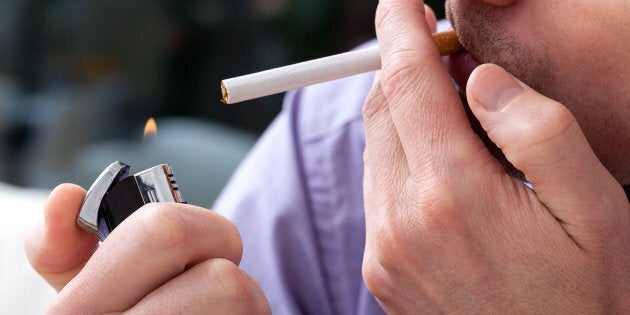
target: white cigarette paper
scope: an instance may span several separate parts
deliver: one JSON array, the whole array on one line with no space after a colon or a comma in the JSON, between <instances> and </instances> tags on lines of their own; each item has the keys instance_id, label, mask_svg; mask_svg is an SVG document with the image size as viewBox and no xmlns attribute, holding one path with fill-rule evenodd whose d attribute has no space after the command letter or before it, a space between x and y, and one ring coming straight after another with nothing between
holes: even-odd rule
<instances>
[{"instance_id":1,"label":"white cigarette paper","mask_svg":"<svg viewBox=\"0 0 630 315\"><path fill-rule=\"evenodd\" d=\"M381 66L379 46L374 46L363 49L308 61L260 72L224 80L221 83L222 94L224 103L231 104L253 99L332 80L367 72L379 70ZM434 34L433 37L442 55L451 54L462 49L453 30Z\"/></svg>"},{"instance_id":2,"label":"white cigarette paper","mask_svg":"<svg viewBox=\"0 0 630 315\"><path fill-rule=\"evenodd\" d=\"M368 48L317 59L229 79L222 80L222 89L225 103L230 104L278 93L361 73L377 70L381 68L381 60L378 46Z\"/></svg>"}]
</instances>

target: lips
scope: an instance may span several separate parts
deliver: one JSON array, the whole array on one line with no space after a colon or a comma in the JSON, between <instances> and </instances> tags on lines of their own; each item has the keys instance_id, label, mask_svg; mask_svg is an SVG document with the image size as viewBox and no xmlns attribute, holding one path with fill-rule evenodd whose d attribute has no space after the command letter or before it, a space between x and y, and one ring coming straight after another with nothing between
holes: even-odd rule
<instances>
[{"instance_id":1,"label":"lips","mask_svg":"<svg viewBox=\"0 0 630 315\"><path fill-rule=\"evenodd\" d=\"M518 170L507 160L502 152L489 138L479 122L473 114L468 105L466 97L466 84L471 74L475 68L481 64L467 50L462 52L445 57L445 63L449 72L457 85L467 115L471 124L471 128L479 137L491 154L501 163L508 174L516 178L523 180L525 179L523 173Z\"/></svg>"},{"instance_id":2,"label":"lips","mask_svg":"<svg viewBox=\"0 0 630 315\"><path fill-rule=\"evenodd\" d=\"M447 67L449 72L457 84L460 88L460 92L465 93L466 85L468 79L475 68L481 64L481 63L474 58L471 54L466 51L463 51L458 53L448 56L446 60Z\"/></svg>"}]
</instances>

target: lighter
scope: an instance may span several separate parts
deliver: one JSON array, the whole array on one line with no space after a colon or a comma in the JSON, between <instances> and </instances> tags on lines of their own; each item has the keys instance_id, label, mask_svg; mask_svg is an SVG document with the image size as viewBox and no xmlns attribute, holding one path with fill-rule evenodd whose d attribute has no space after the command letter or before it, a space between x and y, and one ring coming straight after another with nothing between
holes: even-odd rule
<instances>
[{"instance_id":1,"label":"lighter","mask_svg":"<svg viewBox=\"0 0 630 315\"><path fill-rule=\"evenodd\" d=\"M99 176L89 189L82 205L77 221L78 225L91 234L103 241L113 229L136 210L145 204L153 202L178 202L185 203L179 190L171 167L167 164L161 164L129 176L130 166L122 162L116 161L107 167Z\"/></svg>"}]
</instances>

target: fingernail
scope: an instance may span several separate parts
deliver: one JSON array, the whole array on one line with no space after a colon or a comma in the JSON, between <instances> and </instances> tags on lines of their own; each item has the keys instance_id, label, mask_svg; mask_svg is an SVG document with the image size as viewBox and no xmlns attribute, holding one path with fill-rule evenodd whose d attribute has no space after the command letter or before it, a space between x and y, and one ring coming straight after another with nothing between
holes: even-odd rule
<instances>
[{"instance_id":1,"label":"fingernail","mask_svg":"<svg viewBox=\"0 0 630 315\"><path fill-rule=\"evenodd\" d=\"M484 67L481 74L476 79L473 86L473 94L478 101L487 109L491 111L499 111L503 108L524 91L524 88L518 83L514 77L500 67L494 66L490 67Z\"/></svg>"}]
</instances>

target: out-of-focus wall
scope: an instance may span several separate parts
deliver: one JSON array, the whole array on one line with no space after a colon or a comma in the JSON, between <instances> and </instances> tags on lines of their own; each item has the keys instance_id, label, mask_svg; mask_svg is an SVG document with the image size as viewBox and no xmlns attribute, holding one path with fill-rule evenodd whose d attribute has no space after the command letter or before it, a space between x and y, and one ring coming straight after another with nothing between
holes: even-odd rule
<instances>
[{"instance_id":1,"label":"out-of-focus wall","mask_svg":"<svg viewBox=\"0 0 630 315\"><path fill-rule=\"evenodd\" d=\"M0 181L24 186L49 188L60 182L71 181L87 186L105 165L83 161L98 151L102 160L133 159L140 167L150 166L148 161L192 161L189 157L194 156L198 165L187 163L182 181L188 181L191 187L208 184L203 176L230 172L253 142L280 110L282 94L230 106L219 104L221 79L348 50L374 37L373 17L378 0L134 0L0 0ZM149 116L155 116L159 123L164 120L184 126L189 118L194 129L217 131L202 138L180 132L191 128L167 128L169 141L186 143L195 138L194 148L182 148L177 152L166 152L170 144L160 145L164 150L148 150L141 136L142 126ZM226 138L242 144L229 155L230 162L208 165L202 155L231 149L222 147ZM120 150L102 151L110 143L123 143ZM442 0L432 6L442 15ZM212 193L201 203L210 203ZM206 173L187 170L204 169ZM221 174L216 181L225 181Z\"/></svg>"}]
</instances>

